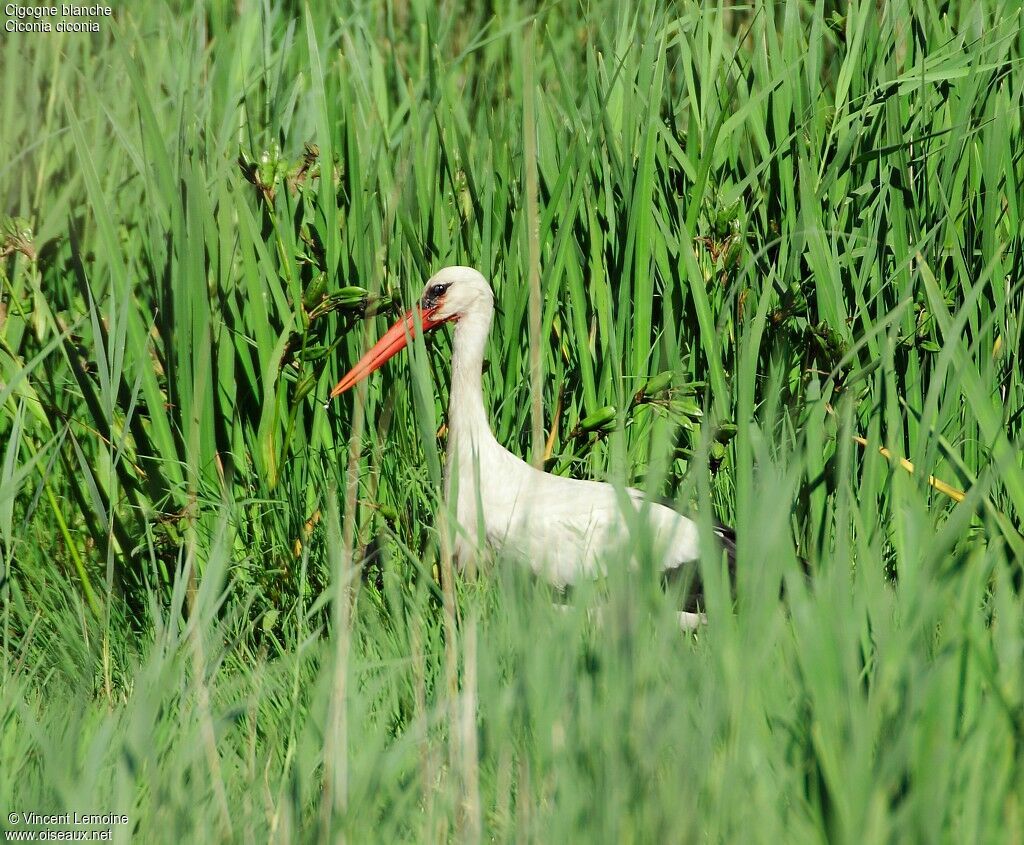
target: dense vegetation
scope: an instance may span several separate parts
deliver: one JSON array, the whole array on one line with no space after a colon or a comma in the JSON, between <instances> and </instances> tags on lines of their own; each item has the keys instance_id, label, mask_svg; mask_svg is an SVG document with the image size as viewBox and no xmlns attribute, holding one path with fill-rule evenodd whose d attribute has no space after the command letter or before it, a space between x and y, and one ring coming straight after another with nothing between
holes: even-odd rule
<instances>
[{"instance_id":1,"label":"dense vegetation","mask_svg":"<svg viewBox=\"0 0 1024 845\"><path fill-rule=\"evenodd\" d=\"M127 4L95 35L6 35L0 53L0 809L127 813L115 836L150 841L297 839L619 841L983 841L1024 834L1024 690L1022 360L1024 32L1019 4L1008 0L723 5L592 2L469 6L412 1L310 5L267 3ZM436 268L470 263L492 279L499 307L484 378L498 440L558 473L628 482L737 529L739 574L733 591L713 556L703 564L710 624L690 638L673 628L673 602L649 574L620 572L574 597L575 613L553 610L550 591L495 561L475 577L451 579L440 501L448 343L443 331L325 410L328 388ZM530 385L533 355L543 371L541 402Z\"/></svg>"}]
</instances>

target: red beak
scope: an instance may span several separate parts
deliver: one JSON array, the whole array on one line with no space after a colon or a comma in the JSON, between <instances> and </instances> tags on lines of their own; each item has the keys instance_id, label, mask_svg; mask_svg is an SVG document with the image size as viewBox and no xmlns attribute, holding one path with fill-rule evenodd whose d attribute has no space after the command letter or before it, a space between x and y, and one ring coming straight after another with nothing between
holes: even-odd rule
<instances>
[{"instance_id":1,"label":"red beak","mask_svg":"<svg viewBox=\"0 0 1024 845\"><path fill-rule=\"evenodd\" d=\"M332 389L329 398L332 399L348 390L382 366L404 348L415 334L417 313L423 331L428 332L452 318L435 319L435 314L441 308L439 304L429 309L423 309L418 306L408 312L393 325L378 341Z\"/></svg>"}]
</instances>

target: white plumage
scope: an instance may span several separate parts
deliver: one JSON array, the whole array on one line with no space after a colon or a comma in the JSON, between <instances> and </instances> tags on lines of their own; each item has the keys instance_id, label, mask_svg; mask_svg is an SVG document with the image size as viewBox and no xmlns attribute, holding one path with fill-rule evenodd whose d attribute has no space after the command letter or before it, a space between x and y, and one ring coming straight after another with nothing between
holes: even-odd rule
<instances>
[{"instance_id":1,"label":"white plumage","mask_svg":"<svg viewBox=\"0 0 1024 845\"><path fill-rule=\"evenodd\" d=\"M425 332L449 321L454 323L445 492L457 518L454 547L457 558L464 560L486 546L504 559L515 559L560 588L600 573L602 565L618 550L632 558L629 539L639 534L631 529L644 519L649 530L639 535L650 537L664 573L695 561L699 555L697 524L669 507L647 501L639 490L598 482L564 478L539 471L505 449L492 434L482 394L482 366L494 308L493 292L485 278L471 267L453 266L439 271L427 283L419 306L398 321L332 390L331 398L354 386L404 347L419 324ZM682 625L690 627L701 618L695 614L679 614Z\"/></svg>"}]
</instances>

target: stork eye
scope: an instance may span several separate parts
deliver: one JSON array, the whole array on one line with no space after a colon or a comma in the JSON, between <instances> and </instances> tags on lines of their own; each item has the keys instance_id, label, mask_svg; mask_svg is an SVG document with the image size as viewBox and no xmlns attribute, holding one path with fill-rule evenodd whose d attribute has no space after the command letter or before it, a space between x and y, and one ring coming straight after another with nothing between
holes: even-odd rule
<instances>
[{"instance_id":1,"label":"stork eye","mask_svg":"<svg viewBox=\"0 0 1024 845\"><path fill-rule=\"evenodd\" d=\"M447 284L436 284L431 287L429 291L429 295L433 298L438 298L442 296L446 291L449 285Z\"/></svg>"}]
</instances>

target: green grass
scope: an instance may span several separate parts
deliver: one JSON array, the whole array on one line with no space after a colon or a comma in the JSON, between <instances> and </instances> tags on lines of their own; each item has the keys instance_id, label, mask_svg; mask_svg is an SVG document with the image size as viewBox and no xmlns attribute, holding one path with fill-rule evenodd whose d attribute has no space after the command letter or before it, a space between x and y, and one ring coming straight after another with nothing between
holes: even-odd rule
<instances>
[{"instance_id":1,"label":"green grass","mask_svg":"<svg viewBox=\"0 0 1024 845\"><path fill-rule=\"evenodd\" d=\"M0 56L0 690L0 828L9 811L125 812L120 841L307 841L344 836L352 841L994 841L1024 836L1023 457L1024 28L1018 3L902 0L848 6L787 0L771 5L560 3L480 8L409 0L310 7L265 3L126 4L98 35L5 35ZM449 532L440 503L448 339L440 332L324 411L328 389L436 268L471 263L491 278L499 305L484 380L499 441L560 474L628 481L737 528L739 575L733 592L716 563L704 563L710 624L693 637L681 636L652 574L615 571L561 614L546 589L499 562L447 583ZM926 484L930 473L967 494L958 504ZM600 624L583 611L592 600L605 606ZM382 557L359 565L372 539Z\"/></svg>"}]
</instances>

